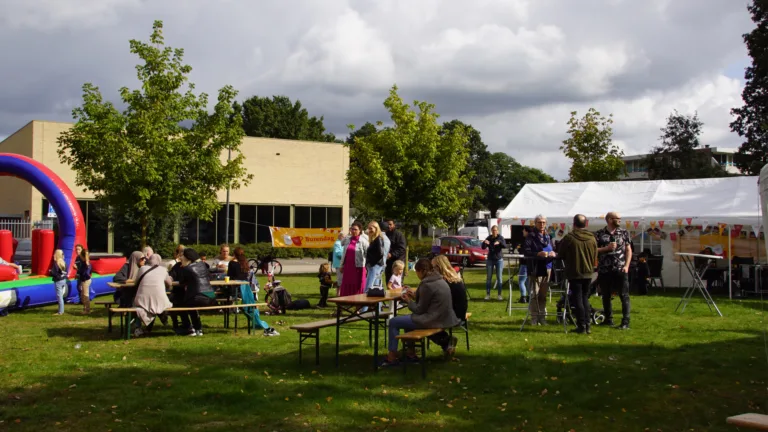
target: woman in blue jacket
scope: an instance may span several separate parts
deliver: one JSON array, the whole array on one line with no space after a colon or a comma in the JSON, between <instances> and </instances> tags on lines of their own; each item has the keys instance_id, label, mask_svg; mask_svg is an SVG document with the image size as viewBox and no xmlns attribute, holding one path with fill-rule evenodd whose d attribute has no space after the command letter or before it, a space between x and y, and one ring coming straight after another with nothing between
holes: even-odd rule
<instances>
[{"instance_id":1,"label":"woman in blue jacket","mask_svg":"<svg viewBox=\"0 0 768 432\"><path fill-rule=\"evenodd\" d=\"M343 250L342 242L345 238L344 233L340 232L333 246L332 257L332 268L335 269L336 275L337 276L336 285L337 287L341 286L342 273L340 269Z\"/></svg>"}]
</instances>

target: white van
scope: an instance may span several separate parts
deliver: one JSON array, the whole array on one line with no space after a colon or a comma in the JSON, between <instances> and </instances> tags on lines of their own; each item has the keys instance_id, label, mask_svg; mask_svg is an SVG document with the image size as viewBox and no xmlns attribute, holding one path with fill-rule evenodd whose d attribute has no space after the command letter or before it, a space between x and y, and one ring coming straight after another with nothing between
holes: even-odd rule
<instances>
[{"instance_id":1,"label":"white van","mask_svg":"<svg viewBox=\"0 0 768 432\"><path fill-rule=\"evenodd\" d=\"M491 226L496 225L500 226L500 235L504 238L508 240L512 239L511 228L509 225L499 225L500 219L475 219L477 220L468 221L466 225L458 230L458 235L463 236L467 236L479 239L480 240L485 240L490 235L489 222L491 223Z\"/></svg>"}]
</instances>

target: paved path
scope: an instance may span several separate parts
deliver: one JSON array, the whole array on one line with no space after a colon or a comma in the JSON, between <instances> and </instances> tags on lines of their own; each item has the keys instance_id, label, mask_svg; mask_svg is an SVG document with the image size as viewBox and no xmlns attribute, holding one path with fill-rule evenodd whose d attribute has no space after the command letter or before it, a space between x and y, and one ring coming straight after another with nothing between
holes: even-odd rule
<instances>
[{"instance_id":1,"label":"paved path","mask_svg":"<svg viewBox=\"0 0 768 432\"><path fill-rule=\"evenodd\" d=\"M327 262L327 260L320 258L303 258L299 259L279 259L279 260L283 267L283 274L303 274L307 273L315 275L318 273L319 267L321 264Z\"/></svg>"}]
</instances>

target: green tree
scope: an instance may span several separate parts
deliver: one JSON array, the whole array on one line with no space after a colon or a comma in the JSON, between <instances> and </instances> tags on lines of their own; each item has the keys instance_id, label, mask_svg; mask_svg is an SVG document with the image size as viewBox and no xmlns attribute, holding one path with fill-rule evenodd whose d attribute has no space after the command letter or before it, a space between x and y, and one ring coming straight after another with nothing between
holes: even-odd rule
<instances>
[{"instance_id":1,"label":"green tree","mask_svg":"<svg viewBox=\"0 0 768 432\"><path fill-rule=\"evenodd\" d=\"M360 138L364 138L374 134L377 132L377 126L369 122L366 122L363 126L358 129L351 132L346 141L346 144L350 145L354 145L356 139ZM352 129L354 129L354 126L348 126Z\"/></svg>"},{"instance_id":2,"label":"green tree","mask_svg":"<svg viewBox=\"0 0 768 432\"><path fill-rule=\"evenodd\" d=\"M576 111L571 112L571 117L568 122L569 128L568 133L570 137L565 140L560 148L567 157L572 160L572 165L569 171L569 181L575 182L592 181L617 181L625 172L625 166L622 160L623 152L616 146L612 144L612 114L607 118L591 107L583 118L578 118Z\"/></svg>"},{"instance_id":3,"label":"green tree","mask_svg":"<svg viewBox=\"0 0 768 432\"><path fill-rule=\"evenodd\" d=\"M468 159L466 168L464 174L470 177L468 188L473 200L467 209L476 211L485 207L482 200L483 192L482 185L489 181L484 177L491 167L487 166L491 155L483 141L480 132L472 126L464 123L459 120L452 120L442 125L442 134L450 133L459 128L464 128L467 134L467 140L465 145L468 149Z\"/></svg>"},{"instance_id":4,"label":"green tree","mask_svg":"<svg viewBox=\"0 0 768 432\"><path fill-rule=\"evenodd\" d=\"M745 85L742 92L743 106L731 110L731 114L737 117L730 125L732 131L736 133L745 140L740 146L734 158L734 164L744 175L758 175L762 167L768 163L768 96L768 30L768 0L753 0L748 9L756 26L752 31L742 35L753 63L745 69Z\"/></svg>"},{"instance_id":5,"label":"green tree","mask_svg":"<svg viewBox=\"0 0 768 432\"><path fill-rule=\"evenodd\" d=\"M436 226L445 226L447 220L465 212L470 202L470 196L467 191L468 177L465 172L467 162L466 131L461 126L449 133L442 134L433 103L415 101L413 109L401 99L397 92L397 86L393 86L384 104L390 114L393 125L364 137L358 137L353 145L349 145L351 158L359 161L358 165L351 165L347 173L347 180L355 199L352 205L368 217L389 216L407 222Z\"/></svg>"},{"instance_id":6,"label":"green tree","mask_svg":"<svg viewBox=\"0 0 768 432\"><path fill-rule=\"evenodd\" d=\"M718 164L713 165L711 152L701 149L699 136L703 126L696 113L692 115L684 115L675 111L667 118L667 125L661 129L662 133L660 137L661 145L656 147L641 163L647 168L648 175L650 180L724 177L728 175L724 169Z\"/></svg>"},{"instance_id":7,"label":"green tree","mask_svg":"<svg viewBox=\"0 0 768 432\"><path fill-rule=\"evenodd\" d=\"M228 85L220 90L212 113L207 112L208 96L204 93L197 96L193 93L194 85L187 80L192 67L183 63L183 50L164 46L162 21L155 21L149 43L136 40L130 40L130 51L144 62L136 66L140 89L131 90L126 87L120 89L121 100L126 107L122 113L110 102L104 101L98 87L88 82L83 87L83 105L73 110L74 126L59 137L59 157L62 163L69 164L76 173L76 184L91 192L113 214L131 215L141 227L141 245L146 244L148 226L154 221L187 215L210 219L218 207L217 192L230 184L234 190L249 182L253 176L247 174L239 148L243 135L241 117L232 113L232 103L237 93ZM222 162L221 154L228 149L232 149L233 157L230 162ZM192 126L182 128L184 121Z\"/></svg>"},{"instance_id":8,"label":"green tree","mask_svg":"<svg viewBox=\"0 0 768 432\"><path fill-rule=\"evenodd\" d=\"M234 110L243 116L243 128L247 136L325 142L336 142L335 136L331 133L326 132L322 117L311 116L298 99L294 104L287 96L274 96L270 99L266 97L252 96L241 104L235 102Z\"/></svg>"},{"instance_id":9,"label":"green tree","mask_svg":"<svg viewBox=\"0 0 768 432\"><path fill-rule=\"evenodd\" d=\"M550 183L557 182L554 178L538 169L523 165L507 154L502 152L491 153L488 160L490 166L483 178L481 204L491 212L491 218L495 218L499 208L507 206L526 183Z\"/></svg>"}]
</instances>

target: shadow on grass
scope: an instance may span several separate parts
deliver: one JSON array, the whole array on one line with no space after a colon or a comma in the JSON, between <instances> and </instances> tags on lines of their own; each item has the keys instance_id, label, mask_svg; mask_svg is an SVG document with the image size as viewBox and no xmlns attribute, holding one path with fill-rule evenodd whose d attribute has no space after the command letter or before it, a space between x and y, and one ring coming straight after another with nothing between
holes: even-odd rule
<instances>
[{"instance_id":1,"label":"shadow on grass","mask_svg":"<svg viewBox=\"0 0 768 432\"><path fill-rule=\"evenodd\" d=\"M121 346L125 350L94 359L94 353L78 352L65 369L13 389L6 405L0 405L0 418L16 430L44 430L61 421L68 430L161 430L384 430L396 417L398 430L434 429L441 426L449 430L509 430L514 427L529 430L642 430L646 428L669 430L727 430L725 416L764 409L765 376L754 371L764 369L763 335L756 331L747 336L723 342L690 344L671 349L654 343L632 345L603 343L587 345L575 340L547 346L547 352L459 352L460 361L439 362L437 350L431 350L428 380L420 380L418 365L410 368L406 376L399 367L371 373L371 356L352 351L365 343L343 344L342 367L334 368L332 344L321 346L322 366L315 366L313 349L300 367L295 350L275 345L275 352L255 353L245 339L233 341L224 349L209 345L218 340L209 337L182 348L175 344L158 348L140 339ZM63 334L64 329L53 329L53 334Z\"/></svg>"}]
</instances>

